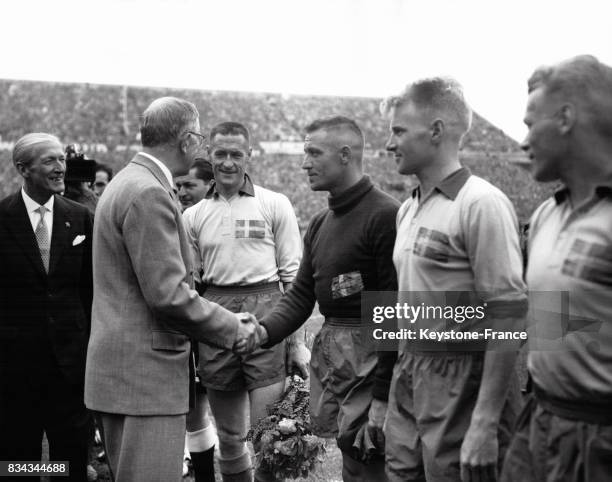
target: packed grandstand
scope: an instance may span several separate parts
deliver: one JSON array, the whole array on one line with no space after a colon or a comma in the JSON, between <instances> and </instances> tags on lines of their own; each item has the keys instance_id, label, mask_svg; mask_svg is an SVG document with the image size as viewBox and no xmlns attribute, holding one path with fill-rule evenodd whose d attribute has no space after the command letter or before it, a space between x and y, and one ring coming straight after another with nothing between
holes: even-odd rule
<instances>
[{"instance_id":1,"label":"packed grandstand","mask_svg":"<svg viewBox=\"0 0 612 482\"><path fill-rule=\"evenodd\" d=\"M342 97L300 96L266 93L220 92L211 91L4 80L0 80L0 198L18 188L19 179L11 163L12 143L27 132L41 131L55 134L65 143L78 143L88 156L109 164L117 171L128 162L138 148L139 116L154 98L166 95L178 96L192 101L200 111L202 130L221 121L234 120L244 123L251 130L255 155L250 170L256 183L287 194L293 204L301 227L305 226L311 216L326 204L325 195L311 192L300 167L303 127L316 118L333 114L342 114L355 119L364 131L366 138L365 171L386 191L401 200L406 198L414 181L397 175L393 159L385 154L384 147L388 134L388 123L378 112L379 99ZM512 200L521 219L525 220L550 191L550 186L540 187L531 180L527 172L511 162L521 158L519 144L476 113L472 128L464 140L461 159L473 171L501 188Z\"/></svg>"}]
</instances>

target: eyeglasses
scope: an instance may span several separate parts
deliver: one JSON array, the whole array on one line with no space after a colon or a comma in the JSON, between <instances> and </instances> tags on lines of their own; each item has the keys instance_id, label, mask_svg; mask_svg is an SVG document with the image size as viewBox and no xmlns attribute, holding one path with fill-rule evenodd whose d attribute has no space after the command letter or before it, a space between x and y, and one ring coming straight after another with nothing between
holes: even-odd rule
<instances>
[{"instance_id":1,"label":"eyeglasses","mask_svg":"<svg viewBox=\"0 0 612 482\"><path fill-rule=\"evenodd\" d=\"M186 133L195 136L198 146L201 146L205 144L206 138L203 134L197 132L191 131L186 131Z\"/></svg>"}]
</instances>

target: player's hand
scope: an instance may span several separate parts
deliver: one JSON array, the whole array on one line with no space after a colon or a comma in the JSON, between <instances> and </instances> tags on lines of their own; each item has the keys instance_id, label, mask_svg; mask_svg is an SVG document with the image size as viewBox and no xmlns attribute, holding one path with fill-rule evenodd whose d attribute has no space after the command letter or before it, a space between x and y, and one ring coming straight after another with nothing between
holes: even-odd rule
<instances>
[{"instance_id":1,"label":"player's hand","mask_svg":"<svg viewBox=\"0 0 612 482\"><path fill-rule=\"evenodd\" d=\"M368 414L368 422L367 426L371 439L376 445L378 449L383 449L385 441L383 430L387 409L388 402L374 398L372 400Z\"/></svg>"},{"instance_id":2,"label":"player's hand","mask_svg":"<svg viewBox=\"0 0 612 482\"><path fill-rule=\"evenodd\" d=\"M292 374L295 370L305 381L309 376L309 365L311 357L310 351L303 342L289 343L287 349L287 359L286 366L288 374Z\"/></svg>"},{"instance_id":3,"label":"player's hand","mask_svg":"<svg viewBox=\"0 0 612 482\"><path fill-rule=\"evenodd\" d=\"M258 323L255 317L249 313L238 313L237 316L241 323L239 324L233 349L236 352L239 345L243 347L246 353L246 348L250 346L253 342L253 339Z\"/></svg>"},{"instance_id":4,"label":"player's hand","mask_svg":"<svg viewBox=\"0 0 612 482\"><path fill-rule=\"evenodd\" d=\"M465 435L461 448L460 456L461 468L461 478L462 482L493 482L497 480L498 449L497 430L497 425L492 423L478 422L473 420Z\"/></svg>"},{"instance_id":5,"label":"player's hand","mask_svg":"<svg viewBox=\"0 0 612 482\"><path fill-rule=\"evenodd\" d=\"M266 342L268 338L267 332L263 326L259 325L255 316L249 313L239 313L238 316L241 322L238 329L236 341L232 350L236 353L242 355L248 354Z\"/></svg>"}]
</instances>

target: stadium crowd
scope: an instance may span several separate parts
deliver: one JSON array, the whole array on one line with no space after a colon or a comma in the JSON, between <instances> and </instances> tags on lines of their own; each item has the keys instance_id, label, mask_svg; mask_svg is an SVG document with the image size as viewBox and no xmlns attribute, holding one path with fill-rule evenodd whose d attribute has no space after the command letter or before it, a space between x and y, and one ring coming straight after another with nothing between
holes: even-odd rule
<instances>
[{"instance_id":1,"label":"stadium crowd","mask_svg":"<svg viewBox=\"0 0 612 482\"><path fill-rule=\"evenodd\" d=\"M192 100L200 112L204 130L217 123L230 119L240 119L252 133L254 151L251 169L264 187L284 193L293 204L301 230L305 228L310 218L326 204L325 198L312 192L300 179L299 156L287 154L270 154L261 148L260 142L277 140L293 142L301 141L304 127L312 120L335 113L355 119L363 130L366 141L364 157L365 168L375 184L401 201L405 200L416 181L412 178L400 179L390 174L391 158L385 155L384 142L388 127L378 112L378 100L370 98L303 96L205 91L36 82L30 81L0 80L0 134L7 147L0 149L0 195L7 195L19 186L21 181L11 164L10 153L14 141L27 132L46 131L56 133L64 142L78 144L88 156L106 164L116 171L124 167L139 148L139 116L153 98L170 95ZM527 173L507 161L521 155L518 144L475 113L472 128L464 138L461 151L462 161L476 173L501 188L510 197L522 221L527 221L534 208L551 193L550 187L542 187L531 180Z\"/></svg>"},{"instance_id":2,"label":"stadium crowd","mask_svg":"<svg viewBox=\"0 0 612 482\"><path fill-rule=\"evenodd\" d=\"M366 150L383 150L387 127L378 113L378 100L369 98L305 96L264 93L218 92L179 89L109 86L90 84L47 83L30 81L0 80L0 123L5 139L17 139L22 133L35 131L42 126L77 144L100 143L112 152L118 145L138 144L139 125L138 118L152 98L170 95L189 99L195 104L208 127L228 119L239 117L248 125L255 141L254 146L258 148L258 142L266 140L301 141L303 128L311 121L334 112L339 112L359 122L366 139ZM487 150L493 146L496 151L506 152L517 151L518 145L499 130L475 114L473 127L464 140L465 149Z\"/></svg>"},{"instance_id":3,"label":"stadium crowd","mask_svg":"<svg viewBox=\"0 0 612 482\"><path fill-rule=\"evenodd\" d=\"M587 55L536 69L527 82L526 138L521 145L536 183L557 183L559 188L531 213L525 201L516 209L527 173L516 167L511 196L477 173L478 163L461 153L482 150L486 138L502 136L473 114L456 79L441 77L416 80L378 105L367 99L340 100L272 95L198 93L152 89L159 97L148 104L141 89L33 84L3 81L0 110L12 127L3 133L14 142L9 162L20 180L0 203L0 462L8 480L36 479L28 465L40 460L42 435L48 438L50 461L68 461L70 473L56 480L94 480L90 465L94 433L99 430L112 479L118 482L179 481L189 456L198 482L215 480L215 445L220 476L226 482L278 481L269 464L253 462L245 441L250 426L283 396L286 374L296 371L310 383L310 427L316 436L335 439L341 452L343 481L491 481L602 482L612 477L612 302L609 295L612 282L612 68ZM393 313L381 327L393 344L375 343L367 307L371 299L381 307L452 308L453 316L409 317ZM55 134L29 132L36 125L85 145L93 139L107 147L100 164L74 157ZM304 156L252 155L262 139L304 142ZM303 326L317 304L325 321L310 350L305 346ZM521 344L517 333L528 333L528 382L522 386L515 371ZM113 162L117 147L137 140L141 146L128 162ZM101 137L97 124L78 113L94 109L108 128ZM34 110L19 109L28 99L33 87L40 102ZM49 115L67 104L76 106L74 117ZM491 172L501 167L500 159L485 152ZM311 198L310 191L327 193L327 197ZM236 103L244 120L235 122ZM498 151L513 151L511 140Z\"/></svg>"}]
</instances>

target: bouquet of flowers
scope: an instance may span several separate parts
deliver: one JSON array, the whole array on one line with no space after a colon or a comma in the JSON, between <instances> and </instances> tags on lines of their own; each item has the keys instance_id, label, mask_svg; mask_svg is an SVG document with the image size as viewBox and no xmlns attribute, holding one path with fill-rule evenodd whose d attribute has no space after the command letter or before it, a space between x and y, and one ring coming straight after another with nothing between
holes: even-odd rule
<instances>
[{"instance_id":1,"label":"bouquet of flowers","mask_svg":"<svg viewBox=\"0 0 612 482\"><path fill-rule=\"evenodd\" d=\"M293 375L289 386L281 399L268 410L269 415L256 423L248 433L247 438L259 449L256 455L258 464L274 475L277 479L305 477L322 461L322 457L325 451L325 440L312 434L310 425L309 406L309 391L301 377Z\"/></svg>"}]
</instances>

